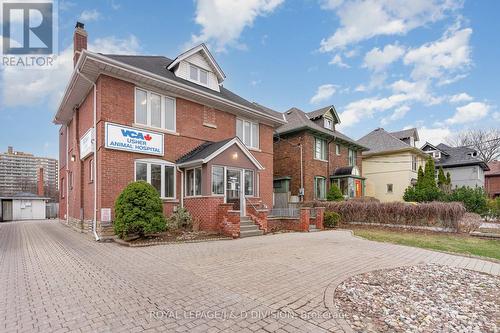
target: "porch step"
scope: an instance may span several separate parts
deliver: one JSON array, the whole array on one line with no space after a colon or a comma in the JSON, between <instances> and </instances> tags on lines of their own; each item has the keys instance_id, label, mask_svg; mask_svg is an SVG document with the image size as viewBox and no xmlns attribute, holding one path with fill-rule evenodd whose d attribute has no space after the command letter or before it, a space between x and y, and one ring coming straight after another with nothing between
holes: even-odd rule
<instances>
[{"instance_id":1,"label":"porch step","mask_svg":"<svg viewBox=\"0 0 500 333\"><path fill-rule=\"evenodd\" d=\"M256 225L252 223L253 224L244 224L246 225L240 224L240 231L248 231L259 230L259 229Z\"/></svg>"},{"instance_id":2,"label":"porch step","mask_svg":"<svg viewBox=\"0 0 500 333\"><path fill-rule=\"evenodd\" d=\"M256 230L246 231L240 230L240 238L242 238L254 236L259 236L263 235L263 231L258 229Z\"/></svg>"},{"instance_id":3,"label":"porch step","mask_svg":"<svg viewBox=\"0 0 500 333\"><path fill-rule=\"evenodd\" d=\"M309 225L309 232L317 232L321 230L317 229L315 225Z\"/></svg>"}]
</instances>

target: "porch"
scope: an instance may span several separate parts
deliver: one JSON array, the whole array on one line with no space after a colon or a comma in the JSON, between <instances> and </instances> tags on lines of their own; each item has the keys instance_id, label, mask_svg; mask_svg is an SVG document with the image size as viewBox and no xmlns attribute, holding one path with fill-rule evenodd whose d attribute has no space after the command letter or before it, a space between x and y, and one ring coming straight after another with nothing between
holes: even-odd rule
<instances>
[{"instance_id":1,"label":"porch","mask_svg":"<svg viewBox=\"0 0 500 333\"><path fill-rule=\"evenodd\" d=\"M354 198L361 197L365 195L365 178L360 175L359 169L355 166L338 167L330 177L330 185L336 184L341 191L345 198Z\"/></svg>"}]
</instances>

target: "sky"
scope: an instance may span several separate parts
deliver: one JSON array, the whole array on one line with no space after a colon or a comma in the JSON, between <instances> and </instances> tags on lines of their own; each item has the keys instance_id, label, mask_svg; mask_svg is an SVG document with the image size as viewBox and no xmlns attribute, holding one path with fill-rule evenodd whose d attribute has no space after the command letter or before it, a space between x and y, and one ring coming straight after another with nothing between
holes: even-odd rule
<instances>
[{"instance_id":1,"label":"sky","mask_svg":"<svg viewBox=\"0 0 500 333\"><path fill-rule=\"evenodd\" d=\"M84 23L89 36L89 50L103 53L162 55L173 58L183 51L202 42L206 43L226 75L224 86L243 97L282 112L294 106L308 112L332 104L340 115L340 131L356 139L379 127L394 131L417 126L422 144L426 141L437 144L454 134L469 128L500 128L500 67L498 63L500 56L500 2L492 0L477 1L429 0L353 0L226 0L158 1L91 0L79 1L59 1L58 43L59 53L56 68L51 70L0 68L0 151L5 151L9 145L18 150L58 158L58 128L52 121L72 69L72 36L76 20Z\"/></svg>"}]
</instances>

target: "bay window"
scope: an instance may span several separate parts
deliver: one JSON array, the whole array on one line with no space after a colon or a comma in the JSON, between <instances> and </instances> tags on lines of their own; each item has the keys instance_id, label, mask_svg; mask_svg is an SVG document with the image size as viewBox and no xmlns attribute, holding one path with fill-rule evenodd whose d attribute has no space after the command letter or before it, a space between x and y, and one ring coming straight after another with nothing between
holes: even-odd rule
<instances>
[{"instance_id":1,"label":"bay window","mask_svg":"<svg viewBox=\"0 0 500 333\"><path fill-rule=\"evenodd\" d=\"M175 99L142 89L136 88L135 93L135 123L141 125L172 131L176 130L176 107Z\"/></svg>"},{"instance_id":2,"label":"bay window","mask_svg":"<svg viewBox=\"0 0 500 333\"><path fill-rule=\"evenodd\" d=\"M320 160L327 160L328 158L327 144L326 140L318 138L315 138L314 158Z\"/></svg>"},{"instance_id":3,"label":"bay window","mask_svg":"<svg viewBox=\"0 0 500 333\"><path fill-rule=\"evenodd\" d=\"M224 193L224 167L220 166L213 166L212 169L212 194L219 195L223 195Z\"/></svg>"},{"instance_id":4,"label":"bay window","mask_svg":"<svg viewBox=\"0 0 500 333\"><path fill-rule=\"evenodd\" d=\"M175 198L175 165L159 160L140 160L135 162L135 181L145 181L152 185L158 192L161 198L167 199L171 199Z\"/></svg>"},{"instance_id":5,"label":"bay window","mask_svg":"<svg viewBox=\"0 0 500 333\"><path fill-rule=\"evenodd\" d=\"M186 170L186 181L185 186L186 196L200 196L201 194L201 166L196 168Z\"/></svg>"},{"instance_id":6,"label":"bay window","mask_svg":"<svg viewBox=\"0 0 500 333\"><path fill-rule=\"evenodd\" d=\"M240 119L236 119L236 135L247 147L259 149L259 124L251 121Z\"/></svg>"}]
</instances>

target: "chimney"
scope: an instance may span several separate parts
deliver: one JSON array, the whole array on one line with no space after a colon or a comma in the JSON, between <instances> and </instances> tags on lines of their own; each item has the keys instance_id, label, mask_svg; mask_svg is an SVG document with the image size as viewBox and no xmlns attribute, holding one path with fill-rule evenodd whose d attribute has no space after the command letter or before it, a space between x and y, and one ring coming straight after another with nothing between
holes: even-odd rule
<instances>
[{"instance_id":1,"label":"chimney","mask_svg":"<svg viewBox=\"0 0 500 333\"><path fill-rule=\"evenodd\" d=\"M74 46L74 58L73 56L74 67L75 67L80 55L82 50L87 48L87 33L85 29L84 28L84 24L80 22L77 22L75 28L73 40Z\"/></svg>"},{"instance_id":2,"label":"chimney","mask_svg":"<svg viewBox=\"0 0 500 333\"><path fill-rule=\"evenodd\" d=\"M9 154L13 154L13 147L12 146L8 146L7 154L8 153Z\"/></svg>"},{"instance_id":3,"label":"chimney","mask_svg":"<svg viewBox=\"0 0 500 333\"><path fill-rule=\"evenodd\" d=\"M37 175L37 195L43 197L44 195L44 170L41 166L38 170Z\"/></svg>"}]
</instances>

